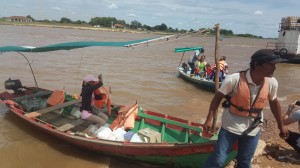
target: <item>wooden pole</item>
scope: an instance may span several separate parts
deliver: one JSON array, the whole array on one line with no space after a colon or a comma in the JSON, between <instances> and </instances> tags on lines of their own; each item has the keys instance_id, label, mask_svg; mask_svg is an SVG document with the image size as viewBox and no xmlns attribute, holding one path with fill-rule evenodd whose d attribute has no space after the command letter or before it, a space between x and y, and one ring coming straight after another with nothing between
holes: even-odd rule
<instances>
[{"instance_id":1,"label":"wooden pole","mask_svg":"<svg viewBox=\"0 0 300 168\"><path fill-rule=\"evenodd\" d=\"M215 80L215 95L218 92L219 88L219 79L220 73L219 56L219 46L220 30L220 25L218 24L216 24L214 28L215 30L216 35L215 44L215 63L216 67ZM217 114L219 113L215 112L213 117L213 121L212 125L211 132L214 132L215 130L217 118Z\"/></svg>"},{"instance_id":2,"label":"wooden pole","mask_svg":"<svg viewBox=\"0 0 300 168\"><path fill-rule=\"evenodd\" d=\"M180 62L178 66L178 70L180 66L184 56L185 52L184 51Z\"/></svg>"}]
</instances>

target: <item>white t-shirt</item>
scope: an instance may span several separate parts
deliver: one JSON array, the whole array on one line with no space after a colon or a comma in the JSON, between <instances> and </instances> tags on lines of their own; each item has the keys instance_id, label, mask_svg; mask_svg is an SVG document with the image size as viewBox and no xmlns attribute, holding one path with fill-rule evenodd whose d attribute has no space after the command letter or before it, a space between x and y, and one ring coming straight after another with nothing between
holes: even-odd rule
<instances>
[{"instance_id":1,"label":"white t-shirt","mask_svg":"<svg viewBox=\"0 0 300 168\"><path fill-rule=\"evenodd\" d=\"M229 108L224 108L223 114L222 117L222 127L226 130L232 133L240 135L250 126L254 119L253 117L245 117L234 114L229 111ZM219 91L225 95L236 93L239 79L240 77L240 73L233 73L235 74L228 75L222 83L221 87L220 87ZM254 100L261 86L262 85L258 85L254 84L250 75L250 71L249 69L246 73L246 77L249 84L249 87L251 95L251 105ZM270 100L274 100L277 96L278 83L276 79L273 77L269 77L271 78L268 78L270 96ZM255 136L258 132L260 128L260 126L258 126L247 135L251 136ZM262 114L262 120L263 118L263 112Z\"/></svg>"},{"instance_id":2,"label":"white t-shirt","mask_svg":"<svg viewBox=\"0 0 300 168\"><path fill-rule=\"evenodd\" d=\"M188 62L189 63L195 63L196 60L198 60L198 56L200 55L200 51L199 50L195 50L191 56L189 57Z\"/></svg>"}]
</instances>

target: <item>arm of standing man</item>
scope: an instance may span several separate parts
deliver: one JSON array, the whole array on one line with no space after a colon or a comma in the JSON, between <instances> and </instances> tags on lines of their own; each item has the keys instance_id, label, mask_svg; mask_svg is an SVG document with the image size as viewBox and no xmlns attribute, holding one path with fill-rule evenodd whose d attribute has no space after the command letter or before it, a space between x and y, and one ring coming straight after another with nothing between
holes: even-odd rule
<instances>
[{"instance_id":1,"label":"arm of standing man","mask_svg":"<svg viewBox=\"0 0 300 168\"><path fill-rule=\"evenodd\" d=\"M280 129L280 134L279 134L281 138L287 138L288 136L288 131L286 127L285 127L283 123L283 119L281 113L281 107L279 102L277 98L273 99L275 100L271 100L269 101L270 107L274 117L275 117L277 124L279 131Z\"/></svg>"},{"instance_id":2,"label":"arm of standing man","mask_svg":"<svg viewBox=\"0 0 300 168\"><path fill-rule=\"evenodd\" d=\"M215 117L218 111L218 108L222 100L225 96L223 93L219 92L217 92L213 98L210 104L210 106L208 114L206 120L204 124L204 131L207 132L211 129L212 125L212 120L214 115Z\"/></svg>"}]
</instances>

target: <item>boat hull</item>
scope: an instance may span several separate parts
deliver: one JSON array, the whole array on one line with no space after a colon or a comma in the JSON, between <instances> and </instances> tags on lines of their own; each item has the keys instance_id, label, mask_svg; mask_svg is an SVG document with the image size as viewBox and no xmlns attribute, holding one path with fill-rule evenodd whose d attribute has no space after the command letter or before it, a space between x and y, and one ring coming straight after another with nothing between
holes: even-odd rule
<instances>
[{"instance_id":1,"label":"boat hull","mask_svg":"<svg viewBox=\"0 0 300 168\"><path fill-rule=\"evenodd\" d=\"M184 69L180 67L178 68L177 68L179 75L183 78L192 83L196 84L201 88L211 92L215 92L215 82L211 80L209 80L202 78L194 76L192 76L189 74L189 70L187 73L182 70ZM220 87L222 83L220 81Z\"/></svg>"},{"instance_id":2,"label":"boat hull","mask_svg":"<svg viewBox=\"0 0 300 168\"><path fill-rule=\"evenodd\" d=\"M86 150L125 159L127 159L154 164L171 166L172 167L202 167L205 162L214 150L215 146L216 140L201 137L191 130L182 132L177 130L185 130L178 126L182 124L190 123L188 125L196 127L200 127L202 125L184 120L154 112L149 111L145 111L145 115L148 115L153 118L144 119L143 116L136 118L135 129L143 127L144 128L149 128L158 130L162 129L161 125L164 120L159 121L153 120L158 117L166 118L168 124L164 124L165 134L175 134L179 132L179 136L184 137L188 133L190 139L196 139L193 144L191 140L190 142L180 142L172 143L174 142L152 143L141 143L114 141L98 139L97 137L89 137L79 136L75 134L71 134L66 131L59 131L55 125L43 122L35 117L28 117L27 113L22 108L18 108L18 105L9 105L10 111L18 117L30 125L47 133L64 141ZM233 150L229 155L226 162L227 163L235 157L237 153L237 147L235 146ZM175 126L172 122L180 124ZM170 139L169 137L164 139ZM5 103L1 100L3 104Z\"/></svg>"}]
</instances>

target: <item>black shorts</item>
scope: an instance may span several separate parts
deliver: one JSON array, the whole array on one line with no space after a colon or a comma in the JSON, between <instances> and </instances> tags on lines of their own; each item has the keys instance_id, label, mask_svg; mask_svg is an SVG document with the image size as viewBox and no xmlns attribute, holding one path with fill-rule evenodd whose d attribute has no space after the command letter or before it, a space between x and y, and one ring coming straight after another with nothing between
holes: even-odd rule
<instances>
[{"instance_id":1,"label":"black shorts","mask_svg":"<svg viewBox=\"0 0 300 168\"><path fill-rule=\"evenodd\" d=\"M298 133L294 133L296 132L289 131L289 135L287 139L285 141L291 146L299 153L300 153L300 134Z\"/></svg>"}]
</instances>

